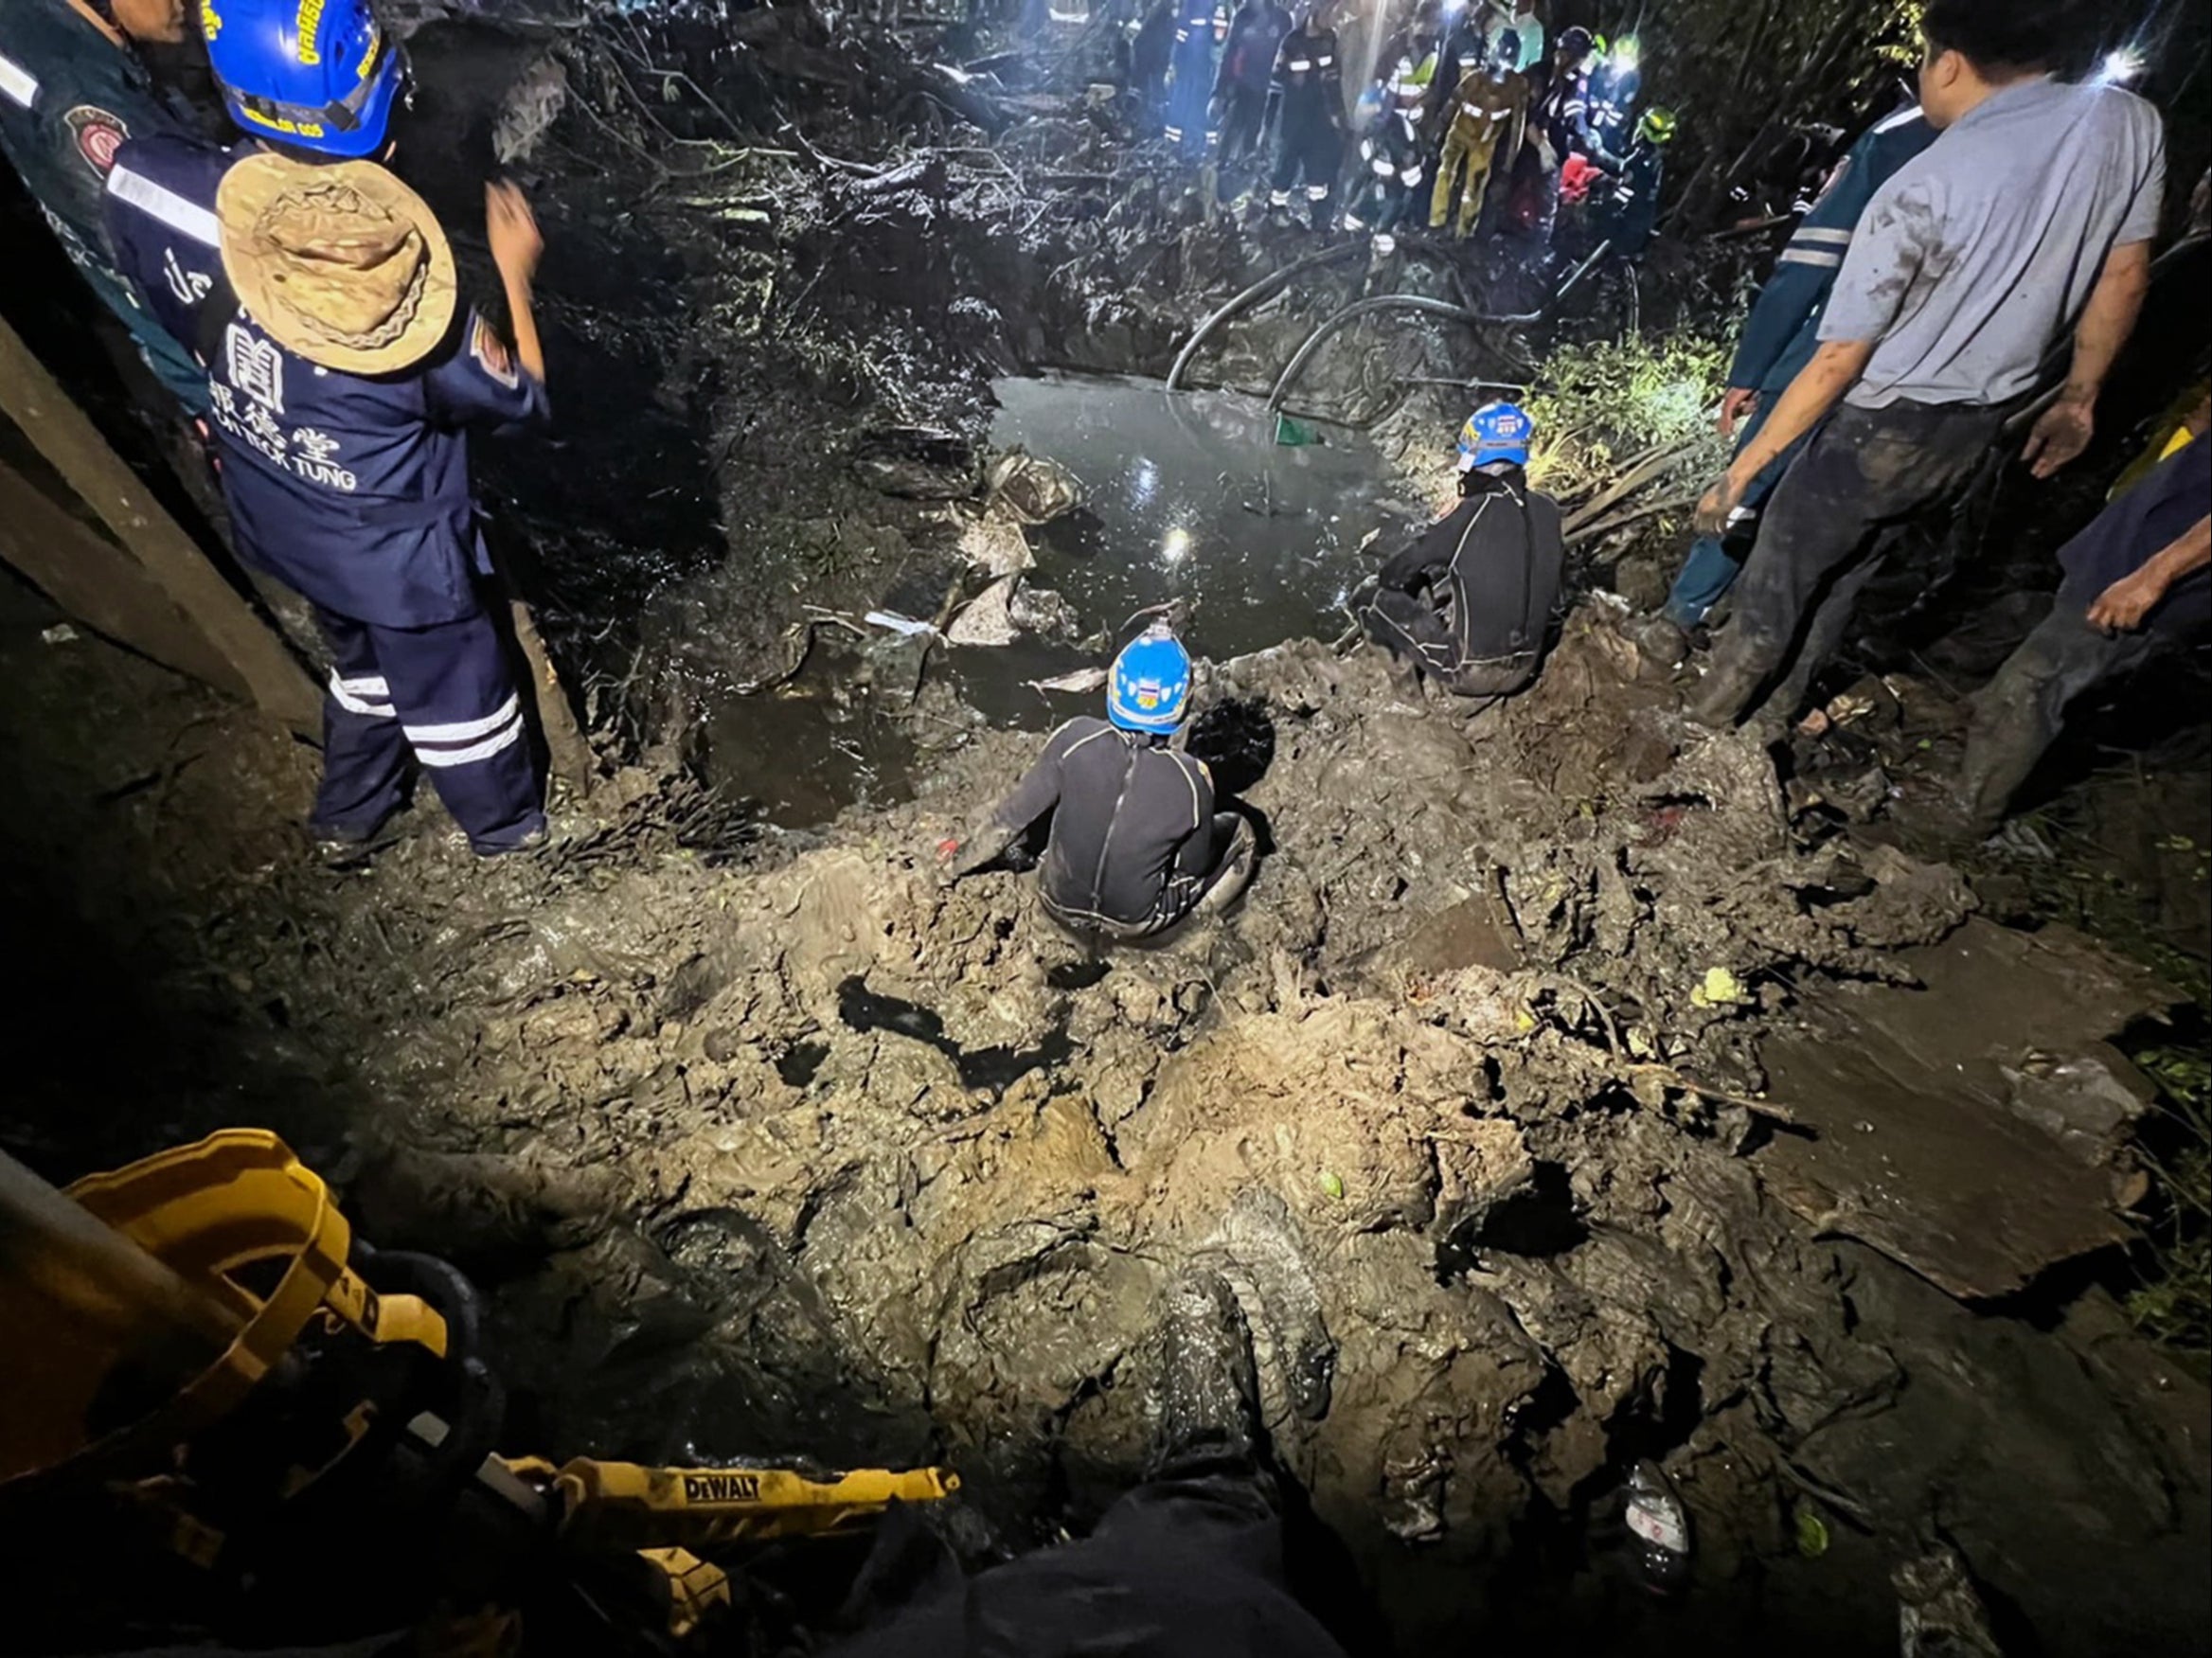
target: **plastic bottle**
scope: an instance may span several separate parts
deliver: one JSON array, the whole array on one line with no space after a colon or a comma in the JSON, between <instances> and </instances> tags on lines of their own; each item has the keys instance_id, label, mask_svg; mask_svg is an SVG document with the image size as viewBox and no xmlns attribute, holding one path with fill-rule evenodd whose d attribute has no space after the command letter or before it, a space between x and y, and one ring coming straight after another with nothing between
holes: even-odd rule
<instances>
[{"instance_id":1,"label":"plastic bottle","mask_svg":"<svg viewBox=\"0 0 2212 1658\"><path fill-rule=\"evenodd\" d=\"M1690 1537L1688 1513L1664 1471L1652 1461L1642 1460L1632 1470L1626 1491L1626 1522L1631 1537L1631 1555L1638 1579L1654 1595L1678 1595L1687 1584L1690 1567Z\"/></svg>"}]
</instances>

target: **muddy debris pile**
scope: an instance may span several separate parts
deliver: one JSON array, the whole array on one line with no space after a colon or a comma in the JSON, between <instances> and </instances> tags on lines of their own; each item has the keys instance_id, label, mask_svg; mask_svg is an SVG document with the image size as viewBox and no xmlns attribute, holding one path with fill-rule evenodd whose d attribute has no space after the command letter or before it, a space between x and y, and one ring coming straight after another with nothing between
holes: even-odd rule
<instances>
[{"instance_id":1,"label":"muddy debris pile","mask_svg":"<svg viewBox=\"0 0 2212 1658\"><path fill-rule=\"evenodd\" d=\"M1538 689L1475 720L1401 694L1378 655L1300 644L1213 668L1197 738L1267 827L1270 851L1245 904L1217 930L1099 958L1052 926L1013 873L941 887L931 850L1017 776L1034 738L987 733L953 754L913 805L845 819L808 850L773 838L720 868L691 853L662 781L629 772L537 868L479 867L427 839L401 846L350 882L279 867L235 902L211 943L246 1008L263 981L284 987L266 1042L308 1074L355 1143L342 1163L366 1235L452 1254L493 1286L504 1328L561 1442L654 1456L799 1446L828 1460L942 1453L1014 1481L1125 1478L1138 1457L1145 1331L1162 1277L1197 1256L1227 1271L1263 1340L1275 1436L1328 1519L1481 1556L1532 1503L1568 1513L1616 1480L1623 1444L1691 1459L1726 1451L1739 1479L1898 1384L1896 1364L1848 1327L1844 1267L1763 1189L1757 1147L1789 1124L1789 1102L1762 1099L1757 1041L1813 981L1899 977L1896 952L1955 927L1972 899L1947 869L1798 849L1769 759L1751 739L1691 732L1600 609L1579 612Z\"/></svg>"}]
</instances>

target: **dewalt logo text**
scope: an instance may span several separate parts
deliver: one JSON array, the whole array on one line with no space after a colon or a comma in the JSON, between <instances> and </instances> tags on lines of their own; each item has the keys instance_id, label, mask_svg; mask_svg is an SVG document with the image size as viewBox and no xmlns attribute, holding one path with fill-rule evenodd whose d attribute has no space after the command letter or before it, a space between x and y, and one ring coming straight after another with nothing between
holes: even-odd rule
<instances>
[{"instance_id":1,"label":"dewalt logo text","mask_svg":"<svg viewBox=\"0 0 2212 1658\"><path fill-rule=\"evenodd\" d=\"M683 1477L686 1503L723 1503L758 1501L760 1480L754 1474L687 1474Z\"/></svg>"}]
</instances>

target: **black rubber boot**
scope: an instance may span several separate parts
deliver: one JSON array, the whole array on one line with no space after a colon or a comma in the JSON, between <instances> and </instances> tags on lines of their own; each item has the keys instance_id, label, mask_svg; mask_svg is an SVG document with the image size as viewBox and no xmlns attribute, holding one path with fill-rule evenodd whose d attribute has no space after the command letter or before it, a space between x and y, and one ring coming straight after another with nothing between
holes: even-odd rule
<instances>
[{"instance_id":1,"label":"black rubber boot","mask_svg":"<svg viewBox=\"0 0 2212 1658\"><path fill-rule=\"evenodd\" d=\"M1194 1270L1178 1278L1168 1290L1165 1312L1164 1357L1157 1397L1158 1417L1147 1468L1150 1479L1179 1478L1220 1472L1258 1472L1259 1462L1258 1394L1248 1328L1235 1293L1219 1274Z\"/></svg>"}]
</instances>

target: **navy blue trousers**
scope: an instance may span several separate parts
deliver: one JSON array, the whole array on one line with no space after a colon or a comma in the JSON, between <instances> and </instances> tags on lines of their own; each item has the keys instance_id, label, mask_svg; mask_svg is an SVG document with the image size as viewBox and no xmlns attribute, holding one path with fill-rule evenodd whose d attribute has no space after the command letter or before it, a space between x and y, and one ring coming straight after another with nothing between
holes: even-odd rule
<instances>
[{"instance_id":1,"label":"navy blue trousers","mask_svg":"<svg viewBox=\"0 0 2212 1658\"><path fill-rule=\"evenodd\" d=\"M544 826L543 796L519 696L498 633L481 610L458 620L419 629L387 629L316 609L334 664L326 701L324 775L310 822L312 831L333 839L366 839L403 804L415 765L420 765L448 811L481 854L508 850Z\"/></svg>"}]
</instances>

